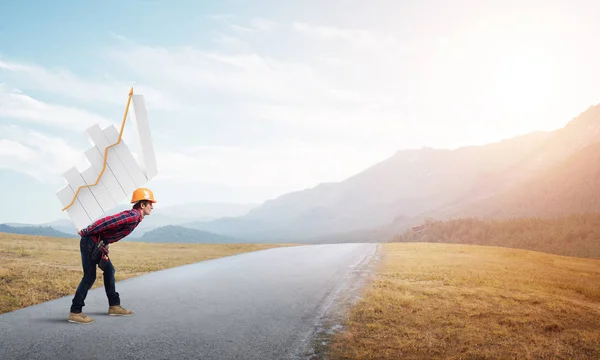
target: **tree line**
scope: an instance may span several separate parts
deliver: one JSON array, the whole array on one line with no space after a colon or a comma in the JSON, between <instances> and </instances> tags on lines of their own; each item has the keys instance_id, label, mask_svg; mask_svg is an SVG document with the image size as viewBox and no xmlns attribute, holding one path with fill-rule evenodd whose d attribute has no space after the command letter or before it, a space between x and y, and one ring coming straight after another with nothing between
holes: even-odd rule
<instances>
[{"instance_id":1,"label":"tree line","mask_svg":"<svg viewBox=\"0 0 600 360\"><path fill-rule=\"evenodd\" d=\"M500 246L545 252L560 255L600 259L600 213L590 213L551 218L540 218L536 217L503 219L491 219L463 218L445 221L437 221L430 219L420 226L409 229L393 237L392 242L425 242L448 243Z\"/></svg>"}]
</instances>

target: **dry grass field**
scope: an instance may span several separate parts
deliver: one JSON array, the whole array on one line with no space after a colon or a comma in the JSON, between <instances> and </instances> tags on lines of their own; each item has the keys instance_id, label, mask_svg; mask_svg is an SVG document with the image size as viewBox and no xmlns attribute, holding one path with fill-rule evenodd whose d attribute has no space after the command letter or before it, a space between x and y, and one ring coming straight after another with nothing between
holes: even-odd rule
<instances>
[{"instance_id":1,"label":"dry grass field","mask_svg":"<svg viewBox=\"0 0 600 360\"><path fill-rule=\"evenodd\" d=\"M83 275L79 247L79 238L71 239L0 233L0 314L65 296L74 294L77 286ZM118 281L159 270L216 258L247 252L289 245L281 244L222 244L218 245L206 244L152 244L123 241L110 245L110 256L116 269L116 280ZM102 270L98 270L94 288L103 286Z\"/></svg>"},{"instance_id":2,"label":"dry grass field","mask_svg":"<svg viewBox=\"0 0 600 360\"><path fill-rule=\"evenodd\" d=\"M531 251L487 246L426 243L389 243L381 245L384 251L373 282L368 285L362 298L351 310L342 331L333 335L325 352L329 359L600 359L600 260L567 257ZM0 314L74 293L82 274L79 251L79 240L0 233ZM111 246L111 257L117 268L117 281L167 268L240 253L288 245L282 244L232 244L216 245L194 244L148 244L133 242L120 242ZM94 287L103 286L102 272L98 270L98 276Z\"/></svg>"},{"instance_id":3,"label":"dry grass field","mask_svg":"<svg viewBox=\"0 0 600 360\"><path fill-rule=\"evenodd\" d=\"M469 245L422 243L391 243L383 245L382 259L374 281L365 290L364 297L352 308L343 330L333 336L329 344L327 359L600 359L600 260L576 258L515 249Z\"/></svg>"}]
</instances>

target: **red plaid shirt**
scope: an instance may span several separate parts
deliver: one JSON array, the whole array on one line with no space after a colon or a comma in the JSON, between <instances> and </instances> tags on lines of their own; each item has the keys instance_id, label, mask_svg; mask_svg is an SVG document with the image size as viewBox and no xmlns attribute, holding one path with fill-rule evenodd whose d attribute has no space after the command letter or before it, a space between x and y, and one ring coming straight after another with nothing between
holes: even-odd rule
<instances>
[{"instance_id":1,"label":"red plaid shirt","mask_svg":"<svg viewBox=\"0 0 600 360\"><path fill-rule=\"evenodd\" d=\"M118 241L130 234L142 220L142 214L140 210L134 209L129 209L116 214L99 219L81 231L81 236L91 236L96 244L101 239L108 243L113 243Z\"/></svg>"}]
</instances>

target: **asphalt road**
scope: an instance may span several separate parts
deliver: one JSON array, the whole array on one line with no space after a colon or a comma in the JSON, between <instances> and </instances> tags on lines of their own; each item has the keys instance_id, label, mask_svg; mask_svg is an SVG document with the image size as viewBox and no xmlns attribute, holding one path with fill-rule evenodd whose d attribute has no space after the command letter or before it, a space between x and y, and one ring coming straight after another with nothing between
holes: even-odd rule
<instances>
[{"instance_id":1,"label":"asphalt road","mask_svg":"<svg viewBox=\"0 0 600 360\"><path fill-rule=\"evenodd\" d=\"M107 316L108 305L103 287L90 290L83 312L95 319L95 323L86 325L74 324L67 321L72 296L70 296L0 315L0 360L69 359L304 359L327 316L340 309L344 298L361 286L376 254L376 244L330 244L270 249L212 260L157 272L116 283L123 307L133 310L135 314L130 317Z\"/></svg>"}]
</instances>

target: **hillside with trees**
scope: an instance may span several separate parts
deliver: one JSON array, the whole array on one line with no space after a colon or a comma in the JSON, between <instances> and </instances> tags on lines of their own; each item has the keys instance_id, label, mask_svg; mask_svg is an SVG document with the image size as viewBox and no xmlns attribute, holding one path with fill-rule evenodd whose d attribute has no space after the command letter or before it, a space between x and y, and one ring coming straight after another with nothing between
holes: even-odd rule
<instances>
[{"instance_id":1,"label":"hillside with trees","mask_svg":"<svg viewBox=\"0 0 600 360\"><path fill-rule=\"evenodd\" d=\"M423 242L468 244L507 247L538 251L560 255L589 258L600 259L600 213L582 214L551 218L539 218L487 219L467 218L444 221L430 220L420 226L405 231L393 237L391 242Z\"/></svg>"},{"instance_id":2,"label":"hillside with trees","mask_svg":"<svg viewBox=\"0 0 600 360\"><path fill-rule=\"evenodd\" d=\"M476 202L465 204L446 212L446 214L463 217L472 216L491 218L528 217L533 216L547 217L594 212L600 212L600 142L583 147L571 156L555 164L548 169L537 174L525 182L504 192ZM443 213L433 213L428 216L440 218Z\"/></svg>"}]
</instances>

